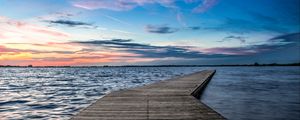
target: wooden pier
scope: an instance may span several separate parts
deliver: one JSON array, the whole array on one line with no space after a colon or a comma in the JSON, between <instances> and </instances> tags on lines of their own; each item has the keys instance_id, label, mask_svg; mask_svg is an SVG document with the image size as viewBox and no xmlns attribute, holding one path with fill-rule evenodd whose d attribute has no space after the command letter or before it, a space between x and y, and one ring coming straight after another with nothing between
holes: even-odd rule
<instances>
[{"instance_id":1,"label":"wooden pier","mask_svg":"<svg viewBox=\"0 0 300 120\"><path fill-rule=\"evenodd\" d=\"M213 70L206 70L199 72L195 73L181 77L167 80L152 84L135 88L124 90L116 91L109 94L105 96L81 111L71 119L74 120L163 120L221 120L225 118L204 104L200 102L199 98L203 90L214 74L216 72Z\"/></svg>"}]
</instances>

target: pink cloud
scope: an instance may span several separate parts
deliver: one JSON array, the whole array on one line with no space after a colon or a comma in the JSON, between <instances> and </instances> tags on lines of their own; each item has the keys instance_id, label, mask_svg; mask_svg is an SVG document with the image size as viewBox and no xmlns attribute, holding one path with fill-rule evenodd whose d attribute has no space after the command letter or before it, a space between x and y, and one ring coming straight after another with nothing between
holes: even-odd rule
<instances>
[{"instance_id":1,"label":"pink cloud","mask_svg":"<svg viewBox=\"0 0 300 120\"><path fill-rule=\"evenodd\" d=\"M135 54L123 52L115 51L110 52L96 51L91 51L86 53L76 52L71 52L49 51L40 51L22 50L9 48L0 45L0 65L28 65L30 64L36 66L54 66L75 65L95 64L99 64L103 63L104 64L118 62L127 62L144 61L148 61L148 58L137 58L140 56ZM60 44L58 43L48 43L46 44L36 45L39 46L46 46L54 44Z\"/></svg>"},{"instance_id":2,"label":"pink cloud","mask_svg":"<svg viewBox=\"0 0 300 120\"><path fill-rule=\"evenodd\" d=\"M1 46L0 44L0 56L1 54L1 53L8 52L17 52L17 50L8 48L4 46Z\"/></svg>"},{"instance_id":3,"label":"pink cloud","mask_svg":"<svg viewBox=\"0 0 300 120\"><path fill-rule=\"evenodd\" d=\"M65 33L60 32L52 30L48 28L40 26L34 25L20 21L10 20L9 19L6 23L9 25L14 26L19 29L23 29L22 28L31 30L39 33L46 34L54 36L68 37L69 36Z\"/></svg>"},{"instance_id":4,"label":"pink cloud","mask_svg":"<svg viewBox=\"0 0 300 120\"><path fill-rule=\"evenodd\" d=\"M198 0L183 0L187 3L194 3L200 1Z\"/></svg>"},{"instance_id":5,"label":"pink cloud","mask_svg":"<svg viewBox=\"0 0 300 120\"><path fill-rule=\"evenodd\" d=\"M212 7L217 4L218 0L202 0L202 4L201 4L195 8L194 7L193 12L197 13L201 13L205 12Z\"/></svg>"},{"instance_id":6,"label":"pink cloud","mask_svg":"<svg viewBox=\"0 0 300 120\"><path fill-rule=\"evenodd\" d=\"M23 52L33 52L30 50L24 50L12 48L9 48L3 45L0 45L0 57L1 59L1 55L6 54L17 54Z\"/></svg>"},{"instance_id":7,"label":"pink cloud","mask_svg":"<svg viewBox=\"0 0 300 120\"><path fill-rule=\"evenodd\" d=\"M184 17L182 13L178 12L176 15L176 18L179 23L183 26L186 27L187 25L184 20Z\"/></svg>"},{"instance_id":8,"label":"pink cloud","mask_svg":"<svg viewBox=\"0 0 300 120\"><path fill-rule=\"evenodd\" d=\"M27 41L40 40L45 39L46 41L50 41L53 39L65 39L70 37L70 35L64 32L44 26L38 25L23 21L10 19L6 17L1 17L0 15L0 39L4 40L2 41L17 42L22 42Z\"/></svg>"},{"instance_id":9,"label":"pink cloud","mask_svg":"<svg viewBox=\"0 0 300 120\"><path fill-rule=\"evenodd\" d=\"M69 35L64 33L59 32L51 30L43 29L32 29L35 31L41 33L50 35L55 36L68 37L69 37Z\"/></svg>"},{"instance_id":10,"label":"pink cloud","mask_svg":"<svg viewBox=\"0 0 300 120\"><path fill-rule=\"evenodd\" d=\"M15 26L19 28L23 27L27 25L25 22L16 21L10 20L9 19L6 23L10 25Z\"/></svg>"},{"instance_id":11,"label":"pink cloud","mask_svg":"<svg viewBox=\"0 0 300 120\"><path fill-rule=\"evenodd\" d=\"M6 38L5 35L4 36L1 32L0 35L0 39L5 39Z\"/></svg>"}]
</instances>

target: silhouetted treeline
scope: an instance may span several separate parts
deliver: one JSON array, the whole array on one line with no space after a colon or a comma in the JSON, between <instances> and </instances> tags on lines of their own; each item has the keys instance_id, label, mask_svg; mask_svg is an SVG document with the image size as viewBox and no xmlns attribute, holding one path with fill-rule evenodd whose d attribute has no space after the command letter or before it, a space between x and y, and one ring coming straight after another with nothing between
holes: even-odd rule
<instances>
[{"instance_id":1,"label":"silhouetted treeline","mask_svg":"<svg viewBox=\"0 0 300 120\"><path fill-rule=\"evenodd\" d=\"M106 65L102 66L32 66L34 65L22 66L6 65L0 65L0 67L15 67L28 68L32 67L37 68L45 68L43 67L52 68L65 68L70 67L74 68L81 67L113 67L227 67L244 66L300 66L300 63L296 63L282 64L273 63L271 64L260 64L256 62L257 63L251 64L237 64L233 65L233 64L228 65L224 64L218 65L131 65L115 66L110 66Z\"/></svg>"}]
</instances>

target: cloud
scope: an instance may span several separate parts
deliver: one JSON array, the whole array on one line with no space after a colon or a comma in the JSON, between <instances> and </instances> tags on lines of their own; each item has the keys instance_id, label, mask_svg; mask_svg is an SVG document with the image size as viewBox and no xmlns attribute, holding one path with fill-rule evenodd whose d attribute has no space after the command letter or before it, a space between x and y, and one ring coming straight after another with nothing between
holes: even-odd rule
<instances>
[{"instance_id":1,"label":"cloud","mask_svg":"<svg viewBox=\"0 0 300 120\"><path fill-rule=\"evenodd\" d=\"M152 49L130 49L126 51L131 52L142 55L143 57L150 58L171 58L169 57L176 58L183 58L187 59L196 58L217 58L228 57L227 55L217 54L206 54L199 51L196 51L190 50L186 48L182 48L178 46L166 46L160 47L156 46L158 48ZM154 46L150 46L153 47L155 47Z\"/></svg>"},{"instance_id":2,"label":"cloud","mask_svg":"<svg viewBox=\"0 0 300 120\"><path fill-rule=\"evenodd\" d=\"M143 7L143 6L156 4L171 10L171 11L175 12L175 16L177 20L182 26L186 26L186 24L184 20L184 15L182 11L182 9L186 9L187 8L182 8L177 4L181 3L177 0L75 0L70 3L75 7L90 10L94 10L101 9L115 11L129 11L137 7ZM191 10L191 12L196 13L201 13L205 12L217 4L218 0L184 0L183 4L197 4L197 6ZM127 23L109 16L104 16L115 21L122 23Z\"/></svg>"},{"instance_id":3,"label":"cloud","mask_svg":"<svg viewBox=\"0 0 300 120\"><path fill-rule=\"evenodd\" d=\"M114 17L104 14L101 15L109 19L119 23L122 24L126 25L130 25L130 24L126 22L115 17Z\"/></svg>"},{"instance_id":4,"label":"cloud","mask_svg":"<svg viewBox=\"0 0 300 120\"><path fill-rule=\"evenodd\" d=\"M218 0L202 0L202 4L198 5L197 7L193 9L193 12L197 13L201 13L205 12L209 9L213 7L213 6L217 4ZM189 2L191 2L190 0Z\"/></svg>"},{"instance_id":5,"label":"cloud","mask_svg":"<svg viewBox=\"0 0 300 120\"><path fill-rule=\"evenodd\" d=\"M185 30L189 30L194 31L201 30L202 28L198 26L184 27L178 28L170 27L165 24L166 25L146 25L145 27L145 31L150 33L163 34L168 34L177 32Z\"/></svg>"},{"instance_id":6,"label":"cloud","mask_svg":"<svg viewBox=\"0 0 300 120\"><path fill-rule=\"evenodd\" d=\"M122 30L112 30L110 31L116 32L121 34L132 35L136 35L136 33L126 31Z\"/></svg>"},{"instance_id":7,"label":"cloud","mask_svg":"<svg viewBox=\"0 0 300 120\"><path fill-rule=\"evenodd\" d=\"M175 0L112 0L76 0L71 2L71 4L75 7L81 8L89 10L103 9L115 11L128 11L140 6L143 6L153 4L157 4L167 8L173 9L177 9L178 11L179 6L175 4L179 1ZM198 13L202 13L213 7L213 6L217 4L218 0L185 0L184 3L187 4L193 4L195 3L200 4L192 10L193 12Z\"/></svg>"},{"instance_id":8,"label":"cloud","mask_svg":"<svg viewBox=\"0 0 300 120\"><path fill-rule=\"evenodd\" d=\"M194 3L200 1L198 0L184 0L185 3Z\"/></svg>"},{"instance_id":9,"label":"cloud","mask_svg":"<svg viewBox=\"0 0 300 120\"><path fill-rule=\"evenodd\" d=\"M279 35L267 40L267 43L262 44L248 45L243 46L239 47L225 47L203 48L198 48L194 46L158 46L146 44L136 43L132 41L134 40L128 39L116 39L102 40L80 41L75 41L71 43L79 44L84 46L87 45L91 47L91 48L95 47L99 47L105 49L112 49L116 51L130 53L137 54L144 58L167 58L171 57L176 58L184 58L188 59L193 58L221 58L238 56L242 56L253 55L261 53L274 51L283 49L292 46L299 45L300 39L300 33L291 33L289 34ZM239 39L239 36L228 36L227 39Z\"/></svg>"},{"instance_id":10,"label":"cloud","mask_svg":"<svg viewBox=\"0 0 300 120\"><path fill-rule=\"evenodd\" d=\"M177 21L183 26L186 27L187 25L184 19L184 17L183 13L179 12L177 12L176 17Z\"/></svg>"},{"instance_id":11,"label":"cloud","mask_svg":"<svg viewBox=\"0 0 300 120\"><path fill-rule=\"evenodd\" d=\"M244 56L252 55L262 52L271 51L269 50L274 50L275 46L276 47L278 46L268 45L249 45L251 46L237 47L219 47L204 49L203 51L206 53L217 53L229 55Z\"/></svg>"},{"instance_id":12,"label":"cloud","mask_svg":"<svg viewBox=\"0 0 300 120\"><path fill-rule=\"evenodd\" d=\"M140 5L142 5L148 3L153 3L153 1L151 0L119 0L115 1L107 0L78 0L73 2L72 1L73 6L80 8L91 10L100 9L106 9L116 11L125 11L130 10Z\"/></svg>"},{"instance_id":13,"label":"cloud","mask_svg":"<svg viewBox=\"0 0 300 120\"><path fill-rule=\"evenodd\" d=\"M242 47L220 47L204 49L203 52L206 53L217 53L227 55L235 55L242 56L255 55L255 54L267 52L279 50L287 47L289 45L287 44L263 44L259 45L250 45Z\"/></svg>"},{"instance_id":14,"label":"cloud","mask_svg":"<svg viewBox=\"0 0 300 120\"><path fill-rule=\"evenodd\" d=\"M104 40L82 41L78 41L74 43L76 43L84 45L90 45L96 47L112 48L115 50L123 52L127 52L136 54L140 55L141 58L182 58L186 59L203 58L227 58L240 56L244 56L255 55L260 53L269 52L273 51L280 50L287 47L287 46L291 44L284 44L272 41L270 41L270 43L254 45L248 45L240 47L226 47L204 48L198 48L198 50L193 50L188 48L193 48L193 46L183 47L185 46L157 46L145 44L135 43L131 40L123 39L115 39L111 40Z\"/></svg>"},{"instance_id":15,"label":"cloud","mask_svg":"<svg viewBox=\"0 0 300 120\"><path fill-rule=\"evenodd\" d=\"M60 24L69 26L73 27L73 26L88 25L92 25L89 23L81 22L77 21L65 20L52 20L54 21L49 21L49 23Z\"/></svg>"},{"instance_id":16,"label":"cloud","mask_svg":"<svg viewBox=\"0 0 300 120\"><path fill-rule=\"evenodd\" d=\"M119 61L120 62L129 60L125 58L128 58L133 61L132 59L139 59L133 57L138 55L121 51L99 50L82 47L81 45L70 43L54 43L40 44L18 43L7 43L9 44L0 45L0 64L23 65L27 65L29 64L42 66L47 65L77 65L93 63L111 63ZM119 42L123 41L115 39ZM23 47L17 47L21 45ZM41 47L43 49L37 49ZM71 46L73 48L68 48ZM143 61L143 59L140 60Z\"/></svg>"},{"instance_id":17,"label":"cloud","mask_svg":"<svg viewBox=\"0 0 300 120\"><path fill-rule=\"evenodd\" d=\"M114 39L110 40L102 40L82 41L78 41L72 42L77 44L86 45L91 45L95 47L114 48L114 50L118 50L119 51L132 53L140 55L140 57L145 58L166 58L170 57L181 58L199 58L206 57L204 58L222 57L226 57L226 55L216 54L204 54L198 51L194 51L183 47L175 46L157 46L145 44L135 43L132 42L132 40L124 39Z\"/></svg>"},{"instance_id":18,"label":"cloud","mask_svg":"<svg viewBox=\"0 0 300 120\"><path fill-rule=\"evenodd\" d=\"M250 55L255 54L259 51L253 49L252 47L214 47L216 48L212 48L204 49L203 51L208 54L211 53L217 53L229 55Z\"/></svg>"},{"instance_id":19,"label":"cloud","mask_svg":"<svg viewBox=\"0 0 300 120\"><path fill-rule=\"evenodd\" d=\"M245 37L239 36L234 36L233 35L225 37L220 41L217 42L223 42L227 41L236 40L240 41L241 43L245 43L246 41Z\"/></svg>"},{"instance_id":20,"label":"cloud","mask_svg":"<svg viewBox=\"0 0 300 120\"><path fill-rule=\"evenodd\" d=\"M72 27L76 27L80 26L78 27L91 28L97 28L97 26L92 25L94 24L79 21L65 20L48 20L50 21L45 21L51 24L65 25L66 26Z\"/></svg>"},{"instance_id":21,"label":"cloud","mask_svg":"<svg viewBox=\"0 0 300 120\"><path fill-rule=\"evenodd\" d=\"M295 43L300 43L300 33L299 32L297 33L291 33L282 35L269 39L269 41L278 41L282 42Z\"/></svg>"},{"instance_id":22,"label":"cloud","mask_svg":"<svg viewBox=\"0 0 300 120\"><path fill-rule=\"evenodd\" d=\"M56 12L41 16L37 17L39 19L43 21L46 21L58 19L71 19L71 18L79 15L80 13L81 12L76 13L72 12L68 12L64 11L65 12Z\"/></svg>"},{"instance_id":23,"label":"cloud","mask_svg":"<svg viewBox=\"0 0 300 120\"><path fill-rule=\"evenodd\" d=\"M265 52L280 50L286 48L299 45L300 41L300 33L290 33L288 34L280 35L267 40L267 43L254 45L250 45L239 47L218 47L205 49L204 48L202 52L209 54L210 53L216 53L230 55L252 55ZM231 38L230 35L229 37Z\"/></svg>"},{"instance_id":24,"label":"cloud","mask_svg":"<svg viewBox=\"0 0 300 120\"><path fill-rule=\"evenodd\" d=\"M276 36L267 40L268 43L252 45L247 45L239 47L225 47L205 48L201 48L194 46L159 46L141 43L137 43L130 39L115 39L99 40L81 41L77 41L62 43L33 44L26 47L27 43L18 43L14 44L10 43L4 45L0 45L0 64L9 64L26 65L30 64L37 65L76 65L105 64L109 63L113 64L117 62L124 64L137 63L151 63L151 61L164 60L176 60L181 61L198 60L207 59L205 60L228 59L232 59L236 57L245 58L249 58L256 55L264 55L264 53L284 50L293 46L299 46L299 33L290 33ZM42 49L33 49L36 47L42 47ZM18 44L21 44L23 48L18 47Z\"/></svg>"},{"instance_id":25,"label":"cloud","mask_svg":"<svg viewBox=\"0 0 300 120\"><path fill-rule=\"evenodd\" d=\"M60 31L56 29L51 28L44 26L34 24L23 21L10 19L11 18L2 17L0 20L0 33L1 33L0 37L6 41L12 42L16 42L20 41L24 42L25 41L29 42L32 41L46 41L44 42L50 41L54 41L58 39L63 40L61 39L66 39L70 37L70 35L64 32Z\"/></svg>"},{"instance_id":26,"label":"cloud","mask_svg":"<svg viewBox=\"0 0 300 120\"><path fill-rule=\"evenodd\" d=\"M128 42L132 42L132 40L130 39L113 39L109 41L116 42L120 42L118 43L123 42L121 43Z\"/></svg>"},{"instance_id":27,"label":"cloud","mask_svg":"<svg viewBox=\"0 0 300 120\"><path fill-rule=\"evenodd\" d=\"M70 27L77 27L89 29L95 29L99 28L98 26L93 24L93 23L86 22L73 20L74 18L80 16L81 12L69 12L63 11L65 12L57 12L51 13L47 15L37 17L37 18L40 22L44 22L50 24L47 26L52 27L58 25L60 25Z\"/></svg>"},{"instance_id":28,"label":"cloud","mask_svg":"<svg viewBox=\"0 0 300 120\"><path fill-rule=\"evenodd\" d=\"M15 52L19 52L19 50L15 49L8 48L2 45L0 45L0 56L2 52L3 53L8 53Z\"/></svg>"},{"instance_id":29,"label":"cloud","mask_svg":"<svg viewBox=\"0 0 300 120\"><path fill-rule=\"evenodd\" d=\"M150 33L165 34L174 33L180 30L177 28L168 27L167 25L147 25L146 27L145 25L145 30Z\"/></svg>"},{"instance_id":30,"label":"cloud","mask_svg":"<svg viewBox=\"0 0 300 120\"><path fill-rule=\"evenodd\" d=\"M154 47L149 45L136 43L133 43L131 39L113 39L109 40L100 40L84 41L75 41L71 43L75 43L89 45L96 45L101 47L116 48L125 48L142 49L151 49L156 47Z\"/></svg>"},{"instance_id":31,"label":"cloud","mask_svg":"<svg viewBox=\"0 0 300 120\"><path fill-rule=\"evenodd\" d=\"M80 50L80 48L74 48L74 45L72 45L64 43L46 43L42 44L32 43L6 43L1 46L0 44L0 52L5 53L19 53L26 52L34 54L46 53L50 53L67 54L73 54L78 50Z\"/></svg>"},{"instance_id":32,"label":"cloud","mask_svg":"<svg viewBox=\"0 0 300 120\"><path fill-rule=\"evenodd\" d=\"M152 4L158 4L164 7L170 8L174 8L176 7L174 3L175 3L176 0L114 0L116 1L108 0L77 0L72 2L72 5L76 7L85 9L90 10L101 9L105 9L115 11L126 11L131 10L139 6L142 6Z\"/></svg>"},{"instance_id":33,"label":"cloud","mask_svg":"<svg viewBox=\"0 0 300 120\"><path fill-rule=\"evenodd\" d=\"M197 30L201 30L202 28L198 26L194 26L190 27L186 27L186 29L191 30L195 30L193 31Z\"/></svg>"},{"instance_id":34,"label":"cloud","mask_svg":"<svg viewBox=\"0 0 300 120\"><path fill-rule=\"evenodd\" d=\"M70 36L64 33L61 33L59 32L46 29L31 29L34 31L40 33L47 34L53 36L59 36L63 37L67 37Z\"/></svg>"}]
</instances>

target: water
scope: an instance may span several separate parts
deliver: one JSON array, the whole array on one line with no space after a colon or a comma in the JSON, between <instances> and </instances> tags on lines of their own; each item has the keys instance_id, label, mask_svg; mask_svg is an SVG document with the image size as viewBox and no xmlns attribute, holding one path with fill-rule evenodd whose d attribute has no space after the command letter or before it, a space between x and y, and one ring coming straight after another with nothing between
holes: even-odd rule
<instances>
[{"instance_id":1,"label":"water","mask_svg":"<svg viewBox=\"0 0 300 120\"><path fill-rule=\"evenodd\" d=\"M185 67L181 68L175 67L131 67L125 68L121 68L0 68L0 119L36 119L40 120L47 119L67 119L95 101L111 91L121 89L144 85L158 81L180 76L197 71L205 69L217 69L217 73L208 85L201 99L201 101L214 109L230 120L289 120L295 120L300 118L300 67L215 67L211 68L191 67Z\"/></svg>"},{"instance_id":2,"label":"water","mask_svg":"<svg viewBox=\"0 0 300 120\"><path fill-rule=\"evenodd\" d=\"M216 68L217 72L210 83L208 85L202 97L201 101L203 102L230 120L300 120L300 67L224 67L222 68Z\"/></svg>"},{"instance_id":3,"label":"water","mask_svg":"<svg viewBox=\"0 0 300 120\"><path fill-rule=\"evenodd\" d=\"M40 120L47 119L67 119L100 98L111 91L121 89L144 85L145 84L149 84L154 82L179 76L197 71L204 68L189 68L185 67L181 68L163 67L157 68L159 67L136 67L120 68L114 68L0 68L0 119L36 119Z\"/></svg>"}]
</instances>

